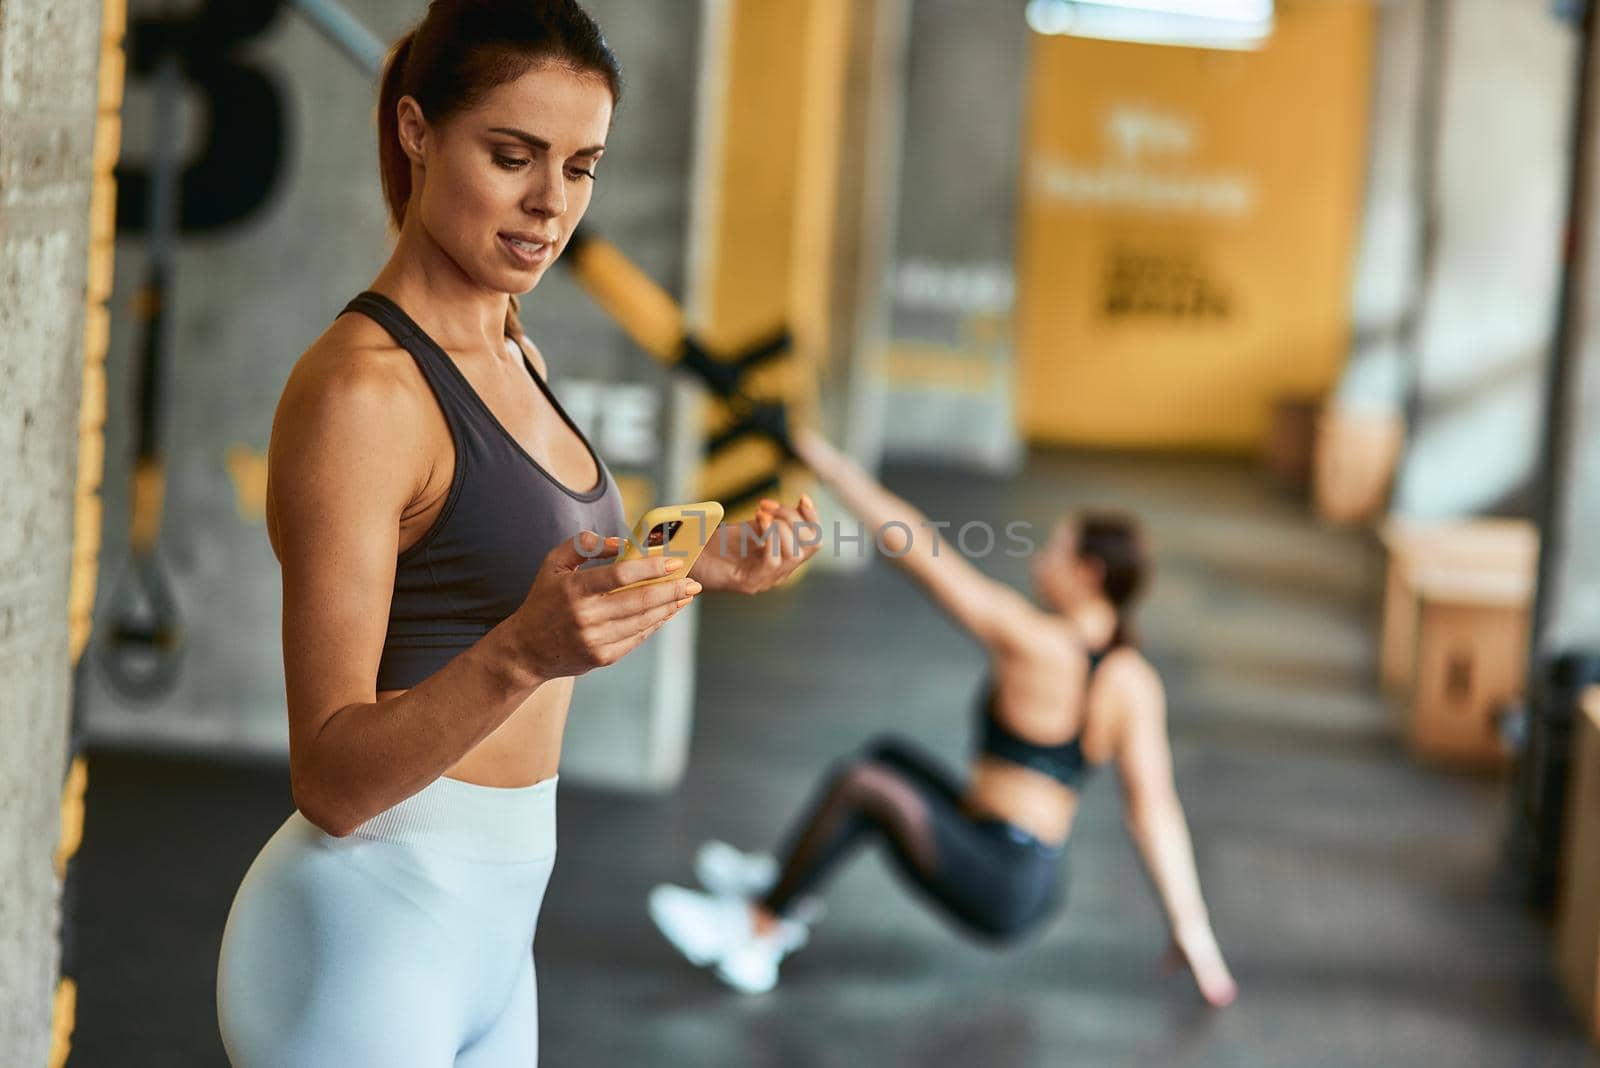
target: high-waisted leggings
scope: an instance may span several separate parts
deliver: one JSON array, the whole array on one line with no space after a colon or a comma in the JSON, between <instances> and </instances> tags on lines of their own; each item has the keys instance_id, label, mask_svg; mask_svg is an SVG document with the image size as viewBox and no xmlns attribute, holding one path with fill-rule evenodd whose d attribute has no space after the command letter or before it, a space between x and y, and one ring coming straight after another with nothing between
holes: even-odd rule
<instances>
[{"instance_id":1,"label":"high-waisted leggings","mask_svg":"<svg viewBox=\"0 0 1600 1068\"><path fill-rule=\"evenodd\" d=\"M874 841L884 844L895 867L937 910L969 932L996 941L1012 940L1031 930L1064 903L1065 847L1049 845L1003 820L973 815L965 810L956 780L911 742L883 736L832 769L801 816L780 855L781 870L776 883L761 901L764 907L780 915L817 888L834 867L862 843Z\"/></svg>"},{"instance_id":2,"label":"high-waisted leggings","mask_svg":"<svg viewBox=\"0 0 1600 1068\"><path fill-rule=\"evenodd\" d=\"M268 841L249 869L233 901L223 939L217 976L217 1012L223 1043L235 1068L522 1068L537 1064L537 998L532 946L538 914L555 858L555 777L521 788L494 788L442 777L344 837L330 837L295 811Z\"/></svg>"}]
</instances>

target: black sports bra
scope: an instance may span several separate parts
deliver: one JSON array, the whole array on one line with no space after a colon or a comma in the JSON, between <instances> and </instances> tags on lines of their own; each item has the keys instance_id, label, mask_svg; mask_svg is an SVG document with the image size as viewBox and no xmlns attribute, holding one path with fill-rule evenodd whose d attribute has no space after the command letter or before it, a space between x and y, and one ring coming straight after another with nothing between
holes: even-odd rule
<instances>
[{"instance_id":1,"label":"black sports bra","mask_svg":"<svg viewBox=\"0 0 1600 1068\"><path fill-rule=\"evenodd\" d=\"M1070 740L1056 745L1041 745L1019 737L1000 722L996 714L995 703L996 690L992 682L987 684L980 705L980 750L983 754L1023 766L1050 776L1069 788L1077 789L1094 767L1086 758L1082 749L1082 731ZM1088 652L1089 666L1086 678L1086 684L1111 649Z\"/></svg>"}]
</instances>

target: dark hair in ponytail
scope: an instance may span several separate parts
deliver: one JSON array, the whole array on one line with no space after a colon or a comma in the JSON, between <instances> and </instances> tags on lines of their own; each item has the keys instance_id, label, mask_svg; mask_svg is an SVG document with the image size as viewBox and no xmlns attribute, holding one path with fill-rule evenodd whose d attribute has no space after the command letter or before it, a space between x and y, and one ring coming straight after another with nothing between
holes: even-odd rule
<instances>
[{"instance_id":1,"label":"dark hair in ponytail","mask_svg":"<svg viewBox=\"0 0 1600 1068\"><path fill-rule=\"evenodd\" d=\"M1137 644L1137 633L1131 621L1132 606L1148 581L1150 566L1147 550L1138 522L1130 517L1106 513L1085 513L1076 519L1076 556L1093 559L1101 565L1103 591L1117 612L1118 624L1111 641L1111 647Z\"/></svg>"},{"instance_id":2,"label":"dark hair in ponytail","mask_svg":"<svg viewBox=\"0 0 1600 1068\"><path fill-rule=\"evenodd\" d=\"M392 46L383 67L377 116L380 180L393 227L401 228L411 194L411 164L399 141L396 108L401 97L413 96L429 123L439 123L472 106L496 86L514 80L538 64L553 63L602 80L612 95L614 108L621 103L622 84L619 64L593 18L574 0L431 0L423 19ZM517 339L522 337L515 294L508 306L506 334Z\"/></svg>"}]
</instances>

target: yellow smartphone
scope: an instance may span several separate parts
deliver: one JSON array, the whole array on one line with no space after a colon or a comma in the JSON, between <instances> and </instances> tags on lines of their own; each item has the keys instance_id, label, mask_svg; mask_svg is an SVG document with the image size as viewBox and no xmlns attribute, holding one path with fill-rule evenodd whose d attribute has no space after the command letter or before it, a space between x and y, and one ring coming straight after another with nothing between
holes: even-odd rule
<instances>
[{"instance_id":1,"label":"yellow smartphone","mask_svg":"<svg viewBox=\"0 0 1600 1068\"><path fill-rule=\"evenodd\" d=\"M714 500L694 503L660 506L647 511L622 547L615 564L632 559L670 554L684 560L683 566L675 572L629 584L610 591L614 593L654 583L677 580L687 574L725 516L723 506Z\"/></svg>"}]
</instances>

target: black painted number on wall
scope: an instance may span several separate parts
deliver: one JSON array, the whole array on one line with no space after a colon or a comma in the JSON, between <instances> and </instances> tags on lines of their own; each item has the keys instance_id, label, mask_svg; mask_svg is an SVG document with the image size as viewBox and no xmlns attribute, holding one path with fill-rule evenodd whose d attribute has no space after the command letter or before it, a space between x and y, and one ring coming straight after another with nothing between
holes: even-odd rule
<instances>
[{"instance_id":1,"label":"black painted number on wall","mask_svg":"<svg viewBox=\"0 0 1600 1068\"><path fill-rule=\"evenodd\" d=\"M179 228L184 234L212 231L240 221L264 205L283 176L287 141L286 105L278 81L242 54L244 45L268 27L284 5L282 0L202 0L196 9L181 17L139 16L135 8L127 36L128 78L150 78L166 54L176 53L189 90L197 96L202 128L198 151L182 166ZM117 166L119 230L141 232L148 226L149 171L143 166Z\"/></svg>"}]
</instances>

